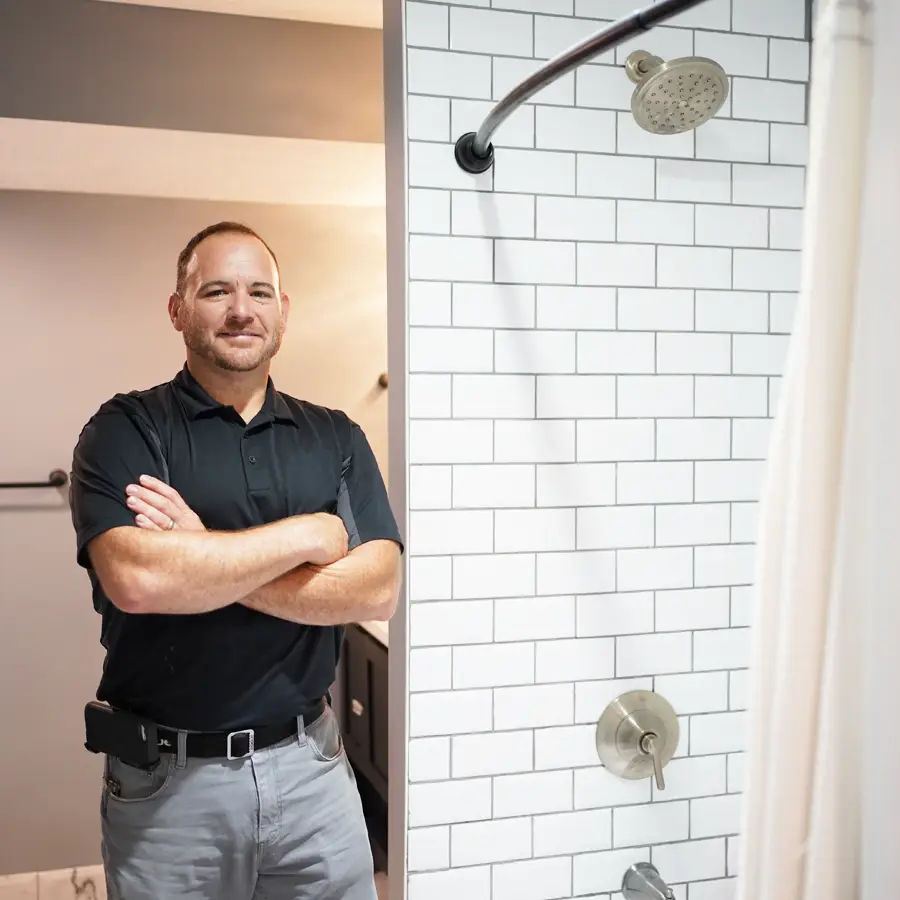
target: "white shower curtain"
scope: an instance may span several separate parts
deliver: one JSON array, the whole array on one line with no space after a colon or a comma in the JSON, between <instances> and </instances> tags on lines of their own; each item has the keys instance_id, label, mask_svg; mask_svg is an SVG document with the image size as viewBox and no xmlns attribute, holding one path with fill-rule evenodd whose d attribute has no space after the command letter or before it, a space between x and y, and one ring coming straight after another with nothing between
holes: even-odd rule
<instances>
[{"instance_id":1,"label":"white shower curtain","mask_svg":"<svg viewBox=\"0 0 900 900\"><path fill-rule=\"evenodd\" d=\"M801 293L770 453L760 521L751 679L749 744L737 900L888 900L900 894L900 367L900 0L820 0L814 37L810 114L811 131Z\"/></svg>"}]
</instances>

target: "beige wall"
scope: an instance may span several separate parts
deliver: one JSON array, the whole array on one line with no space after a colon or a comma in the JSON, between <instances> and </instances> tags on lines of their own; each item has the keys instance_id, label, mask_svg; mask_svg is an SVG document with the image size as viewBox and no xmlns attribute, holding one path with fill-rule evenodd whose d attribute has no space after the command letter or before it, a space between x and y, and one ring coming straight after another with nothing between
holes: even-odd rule
<instances>
[{"instance_id":1,"label":"beige wall","mask_svg":"<svg viewBox=\"0 0 900 900\"><path fill-rule=\"evenodd\" d=\"M294 299L291 324L273 373L280 390L344 410L364 427L385 473L387 396L376 384L385 366L384 215L381 209L268 206L62 194L0 192L0 302L6 394L0 450L0 481L43 479L52 468L68 469L79 430L98 405L115 392L145 387L171 377L183 363L183 346L167 320L165 308L178 249L195 230L222 217L241 219L261 231L281 258L284 285ZM83 750L83 705L93 697L102 661L98 619L91 607L88 580L74 562L74 540L68 510L53 490L0 492L0 807L2 811L0 874L99 862L98 815L100 760Z\"/></svg>"}]
</instances>

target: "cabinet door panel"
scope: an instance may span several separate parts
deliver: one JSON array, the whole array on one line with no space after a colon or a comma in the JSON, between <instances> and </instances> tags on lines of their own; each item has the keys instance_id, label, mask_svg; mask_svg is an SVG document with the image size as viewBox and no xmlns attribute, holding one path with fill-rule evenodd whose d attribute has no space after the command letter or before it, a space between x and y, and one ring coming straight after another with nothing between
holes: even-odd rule
<instances>
[{"instance_id":1,"label":"cabinet door panel","mask_svg":"<svg viewBox=\"0 0 900 900\"><path fill-rule=\"evenodd\" d=\"M355 750L355 754L366 760L370 759L371 749L371 716L368 642L356 627L348 630L345 652L346 667L344 739L349 748Z\"/></svg>"},{"instance_id":2,"label":"cabinet door panel","mask_svg":"<svg viewBox=\"0 0 900 900\"><path fill-rule=\"evenodd\" d=\"M388 652L380 647L373 652L370 665L370 691L372 720L372 741L371 760L374 767L386 782L388 777L389 694L388 689Z\"/></svg>"}]
</instances>

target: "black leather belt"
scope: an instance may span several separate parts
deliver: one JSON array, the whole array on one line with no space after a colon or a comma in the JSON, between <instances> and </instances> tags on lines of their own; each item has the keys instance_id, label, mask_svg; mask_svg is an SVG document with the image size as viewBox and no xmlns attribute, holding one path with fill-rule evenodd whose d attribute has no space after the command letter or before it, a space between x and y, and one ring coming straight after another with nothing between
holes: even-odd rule
<instances>
[{"instance_id":1,"label":"black leather belt","mask_svg":"<svg viewBox=\"0 0 900 900\"><path fill-rule=\"evenodd\" d=\"M186 737L186 756L196 758L215 758L240 759L249 756L256 750L263 749L297 735L298 729L297 717L283 723L252 728L245 728L230 732L210 732L188 733ZM178 745L178 731L158 726L157 733L157 742L160 752L176 753ZM321 716L325 709L324 697L297 714L303 717L304 725L312 723Z\"/></svg>"}]
</instances>

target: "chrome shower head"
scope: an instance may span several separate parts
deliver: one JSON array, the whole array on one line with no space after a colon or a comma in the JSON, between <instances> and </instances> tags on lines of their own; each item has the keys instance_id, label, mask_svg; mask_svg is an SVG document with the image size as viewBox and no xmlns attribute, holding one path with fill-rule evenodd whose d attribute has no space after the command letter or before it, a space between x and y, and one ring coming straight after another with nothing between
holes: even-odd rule
<instances>
[{"instance_id":1,"label":"chrome shower head","mask_svg":"<svg viewBox=\"0 0 900 900\"><path fill-rule=\"evenodd\" d=\"M714 116L724 106L729 90L728 78L723 68L713 60L701 57L686 57L665 61L644 51L633 51L626 60L625 68L629 78L637 85L632 96L631 106L635 120L646 131L657 134L676 134L694 129Z\"/></svg>"}]
</instances>

